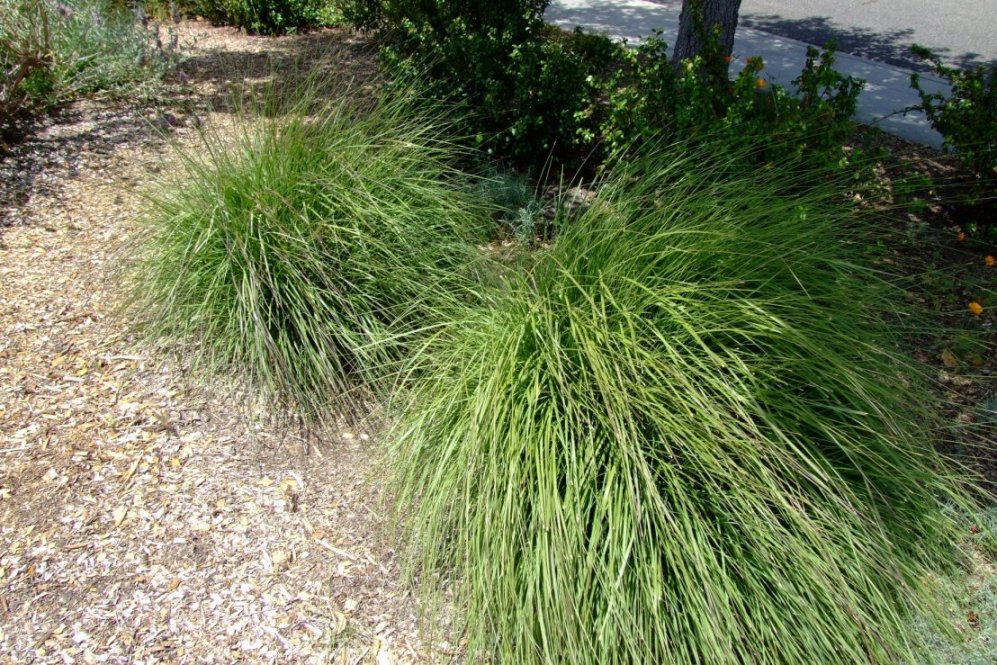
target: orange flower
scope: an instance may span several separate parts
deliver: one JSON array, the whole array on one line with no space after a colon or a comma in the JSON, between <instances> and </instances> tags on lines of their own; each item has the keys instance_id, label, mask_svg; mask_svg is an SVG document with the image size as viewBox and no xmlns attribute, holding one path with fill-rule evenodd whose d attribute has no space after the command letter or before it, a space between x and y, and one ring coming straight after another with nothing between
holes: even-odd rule
<instances>
[{"instance_id":1,"label":"orange flower","mask_svg":"<svg viewBox=\"0 0 997 665\"><path fill-rule=\"evenodd\" d=\"M990 255L989 255L985 257L984 261L986 265L990 267L994 267L996 262L994 256Z\"/></svg>"},{"instance_id":2,"label":"orange flower","mask_svg":"<svg viewBox=\"0 0 997 665\"><path fill-rule=\"evenodd\" d=\"M965 241L966 237L966 236L965 232L960 231L957 235L957 240L960 241Z\"/></svg>"},{"instance_id":3,"label":"orange flower","mask_svg":"<svg viewBox=\"0 0 997 665\"><path fill-rule=\"evenodd\" d=\"M968 307L971 313L975 316L980 316L983 310L982 306L979 302L973 301L969 303Z\"/></svg>"},{"instance_id":4,"label":"orange flower","mask_svg":"<svg viewBox=\"0 0 997 665\"><path fill-rule=\"evenodd\" d=\"M757 88L762 89L763 89L767 86L767 82L763 79L761 78L757 78L755 82Z\"/></svg>"}]
</instances>

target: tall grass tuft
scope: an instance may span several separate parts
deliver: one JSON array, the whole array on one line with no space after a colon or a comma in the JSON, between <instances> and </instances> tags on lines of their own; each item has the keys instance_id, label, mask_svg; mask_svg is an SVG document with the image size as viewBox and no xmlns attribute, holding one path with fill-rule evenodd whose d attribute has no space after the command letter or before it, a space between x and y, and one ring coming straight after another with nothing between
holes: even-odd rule
<instances>
[{"instance_id":1,"label":"tall grass tuft","mask_svg":"<svg viewBox=\"0 0 997 665\"><path fill-rule=\"evenodd\" d=\"M152 197L151 216L134 271L132 311L150 337L185 343L198 367L235 373L249 381L256 394L292 408L308 419L348 415L361 408L375 383L384 379L423 327L432 326L458 284L467 278L476 239L489 222L489 209L454 165L460 153L446 142L448 120L402 93L386 93L366 104L349 101L350 91L328 97L329 84L310 79L295 89L264 93L260 102L239 104L233 128L217 124L191 146L178 148L183 172Z\"/></svg>"},{"instance_id":2,"label":"tall grass tuft","mask_svg":"<svg viewBox=\"0 0 997 665\"><path fill-rule=\"evenodd\" d=\"M661 152L619 174L533 265L490 295L491 307L476 309L438 334L422 364L424 378L405 401L395 435L395 492L403 533L413 543L415 569L426 585L455 584L455 598L466 599L466 633L470 662L537 663L924 663L918 638L909 628L911 615L940 616L928 580L961 561L951 507L965 503L963 481L933 453L930 397L897 346L902 294L863 262L863 233L833 186L804 187L793 166L740 174L715 156Z\"/></svg>"}]
</instances>

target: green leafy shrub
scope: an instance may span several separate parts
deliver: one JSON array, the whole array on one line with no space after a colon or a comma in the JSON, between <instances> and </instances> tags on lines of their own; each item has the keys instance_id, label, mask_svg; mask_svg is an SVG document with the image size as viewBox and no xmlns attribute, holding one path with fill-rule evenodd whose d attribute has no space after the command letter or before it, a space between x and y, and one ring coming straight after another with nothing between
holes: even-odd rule
<instances>
[{"instance_id":1,"label":"green leafy shrub","mask_svg":"<svg viewBox=\"0 0 997 665\"><path fill-rule=\"evenodd\" d=\"M165 0L150 0L160 12L168 12L172 4L187 16L198 16L206 19L217 25L232 25L240 28L251 34L274 35L293 33L299 30L326 26L339 17L336 0L183 0L173 4Z\"/></svg>"},{"instance_id":2,"label":"green leafy shrub","mask_svg":"<svg viewBox=\"0 0 997 665\"><path fill-rule=\"evenodd\" d=\"M111 0L67 0L61 3L50 0L0 0L0 126L19 110L54 105L82 95L100 91L115 95L125 90L130 97L156 94L163 78L170 72L178 57L175 40L164 45L160 34L137 21L135 15Z\"/></svg>"},{"instance_id":3,"label":"green leafy shrub","mask_svg":"<svg viewBox=\"0 0 997 665\"><path fill-rule=\"evenodd\" d=\"M504 155L510 155L519 162L530 165L554 156L564 162L577 163L591 151L591 145L579 140L583 136L584 118L577 111L583 109L596 92L589 73L590 69L569 42L544 40L523 45L514 50L510 85L507 92L498 87L485 97L485 106L491 110L489 140L482 146Z\"/></svg>"},{"instance_id":4,"label":"green leafy shrub","mask_svg":"<svg viewBox=\"0 0 997 665\"><path fill-rule=\"evenodd\" d=\"M673 140L721 143L734 148L750 147L756 160L777 160L792 155L809 154L811 159L836 162L842 158L841 148L855 127L852 119L863 82L835 71L833 44L821 51L810 46L802 73L793 82L793 91L763 79L763 59L752 56L732 82L726 79L726 64L717 49L707 49L706 54L686 62L677 70L666 56L666 45L659 35L651 38L637 48L619 54L620 67L608 78L596 103L606 99L607 112L600 124L600 136L611 155L627 149L636 142L660 140L663 135Z\"/></svg>"},{"instance_id":5,"label":"green leafy shrub","mask_svg":"<svg viewBox=\"0 0 997 665\"><path fill-rule=\"evenodd\" d=\"M348 4L343 13L358 27L382 30L390 39L384 54L386 62L407 71L428 69L434 95L465 104L472 113L473 129L467 133L478 138L479 147L495 155L514 158L522 164L539 165L554 153L568 161L576 160L592 146L579 146L579 112L587 105L595 90L586 51L573 49L572 41L553 37L558 33L544 25L542 18L547 0L463 0L456 2L425 0L414 2L390 0L361 1Z\"/></svg>"},{"instance_id":6,"label":"green leafy shrub","mask_svg":"<svg viewBox=\"0 0 997 665\"><path fill-rule=\"evenodd\" d=\"M542 16L550 0L499 0L495 2L484 0L342 0L343 13L350 22L360 29L367 30L385 29L409 33L411 38L445 48L447 43L456 44L451 40L468 40L476 42L478 48L488 49L502 43L509 44L522 43L533 32L543 26ZM466 63L472 55L453 52L450 56ZM477 40L472 33L479 33Z\"/></svg>"},{"instance_id":7,"label":"green leafy shrub","mask_svg":"<svg viewBox=\"0 0 997 665\"><path fill-rule=\"evenodd\" d=\"M324 103L313 94L279 92L247 112L233 134L220 130L205 133L202 145L182 152L183 173L154 197L149 227L134 272L132 311L151 338L184 343L198 366L246 377L258 395L293 408L307 418L348 415L416 337L413 332L432 323L470 260L476 236L488 222L490 212L454 165L458 152L446 142L448 121L402 94L387 93L370 108L361 111L344 96Z\"/></svg>"},{"instance_id":8,"label":"green leafy shrub","mask_svg":"<svg viewBox=\"0 0 997 665\"><path fill-rule=\"evenodd\" d=\"M958 561L957 528L945 505L963 503L962 490L931 449L932 410L917 369L904 361L890 317L903 295L861 265L865 234L839 202L836 187L806 188L799 163L747 171L717 153L658 154L622 172L528 270L507 274L487 308L475 309L440 333L418 367L423 379L402 405L392 454L397 467L393 494L424 585L453 584L453 596L465 600L468 661L522 663L924 663L908 617L923 614L941 623L928 579Z\"/></svg>"},{"instance_id":9,"label":"green leafy shrub","mask_svg":"<svg viewBox=\"0 0 997 665\"><path fill-rule=\"evenodd\" d=\"M0 3L0 132L9 120L20 112L31 97L39 93L34 89L40 84L44 86L49 77L48 70L51 64L51 36L47 8L40 0L17 2L6 0Z\"/></svg>"},{"instance_id":10,"label":"green leafy shrub","mask_svg":"<svg viewBox=\"0 0 997 665\"><path fill-rule=\"evenodd\" d=\"M323 0L223 0L222 5L227 21L254 34L270 35L291 32L304 28L316 26L319 22L320 12L327 3Z\"/></svg>"},{"instance_id":11,"label":"green leafy shrub","mask_svg":"<svg viewBox=\"0 0 997 665\"><path fill-rule=\"evenodd\" d=\"M940 92L930 93L923 89L918 72L910 75L911 85L922 100L919 109L923 110L932 126L942 135L945 146L954 150L964 167L978 182L971 195L977 197L992 197L997 185L997 122L993 121L997 113L997 65L979 66L963 70L947 67L932 51L920 46L913 46L916 55L931 62L934 73L947 81L951 87L951 93L947 96Z\"/></svg>"},{"instance_id":12,"label":"green leafy shrub","mask_svg":"<svg viewBox=\"0 0 997 665\"><path fill-rule=\"evenodd\" d=\"M733 82L727 79L728 66L714 34L699 57L675 70L659 34L635 49L624 48L606 38L544 26L541 16L548 2L540 0L464 0L460 2L375 0L348 1L343 14L358 28L381 31L389 39L384 61L409 73L429 65L432 95L465 103L475 125L466 132L491 154L512 158L520 165L539 167L552 158L569 167L598 165L606 155L618 154L639 142L689 138L755 146L755 160L777 159L790 154L808 153L833 164L842 158L841 146L854 127L851 119L862 83L835 70L833 45L821 52L813 48L792 92L761 79L762 60L754 58Z\"/></svg>"},{"instance_id":13,"label":"green leafy shrub","mask_svg":"<svg viewBox=\"0 0 997 665\"><path fill-rule=\"evenodd\" d=\"M55 13L61 18L52 27L52 47L55 55L52 70L53 86L59 99L64 99L95 92L125 93L131 98L154 94L163 78L170 72L179 58L175 27L168 26L165 44L160 25L151 25L112 0L71 0Z\"/></svg>"}]
</instances>

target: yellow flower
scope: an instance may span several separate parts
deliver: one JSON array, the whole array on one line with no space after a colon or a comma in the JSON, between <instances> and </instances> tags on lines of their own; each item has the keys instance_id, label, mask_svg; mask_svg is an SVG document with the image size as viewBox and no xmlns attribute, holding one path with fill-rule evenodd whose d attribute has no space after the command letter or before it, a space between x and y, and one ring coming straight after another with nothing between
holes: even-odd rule
<instances>
[{"instance_id":1,"label":"yellow flower","mask_svg":"<svg viewBox=\"0 0 997 665\"><path fill-rule=\"evenodd\" d=\"M990 255L989 255L985 257L984 261L986 265L993 268L996 262L994 256Z\"/></svg>"},{"instance_id":2,"label":"yellow flower","mask_svg":"<svg viewBox=\"0 0 997 665\"><path fill-rule=\"evenodd\" d=\"M760 89L764 89L767 85L767 83L764 79L758 78L757 78L755 84L756 82L756 87Z\"/></svg>"},{"instance_id":3,"label":"yellow flower","mask_svg":"<svg viewBox=\"0 0 997 665\"><path fill-rule=\"evenodd\" d=\"M981 304L975 301L969 303L968 307L971 313L975 316L980 316L983 310L983 308Z\"/></svg>"}]
</instances>

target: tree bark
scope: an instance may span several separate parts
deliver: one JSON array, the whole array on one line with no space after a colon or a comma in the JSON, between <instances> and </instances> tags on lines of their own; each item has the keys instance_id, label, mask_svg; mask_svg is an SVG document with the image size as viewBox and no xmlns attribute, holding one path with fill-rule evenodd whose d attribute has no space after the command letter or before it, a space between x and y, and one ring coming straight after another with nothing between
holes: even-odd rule
<instances>
[{"instance_id":1,"label":"tree bark","mask_svg":"<svg viewBox=\"0 0 997 665\"><path fill-rule=\"evenodd\" d=\"M740 4L742 0L684 0L680 18L679 32L675 43L672 61L677 65L683 60L693 58L703 50L705 36L711 34L715 26L719 26L718 38L722 56L730 55L732 51Z\"/></svg>"}]
</instances>

